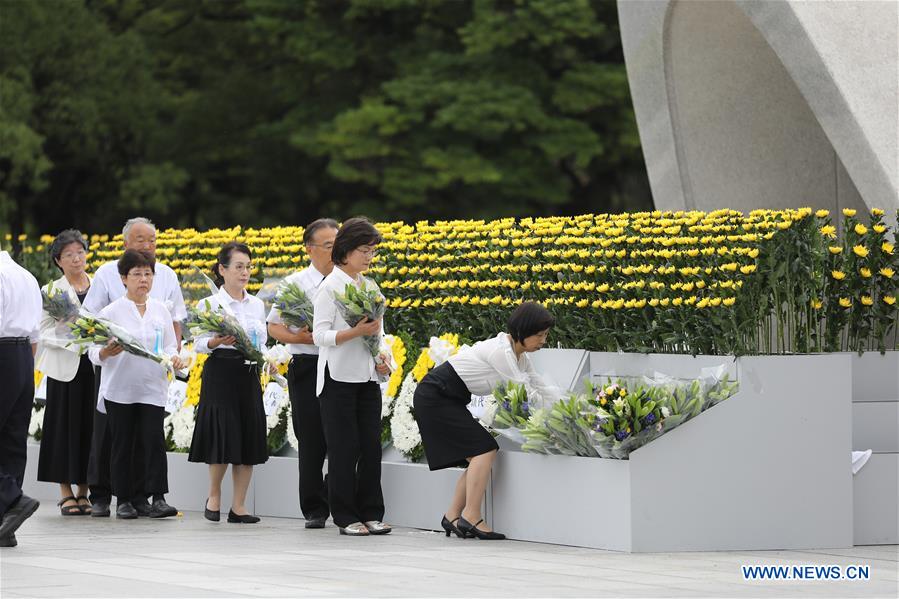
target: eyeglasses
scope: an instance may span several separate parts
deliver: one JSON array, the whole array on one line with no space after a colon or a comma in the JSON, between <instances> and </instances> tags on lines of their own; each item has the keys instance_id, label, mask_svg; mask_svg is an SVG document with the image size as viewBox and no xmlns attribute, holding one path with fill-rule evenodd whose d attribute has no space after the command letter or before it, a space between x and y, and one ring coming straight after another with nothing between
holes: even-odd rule
<instances>
[{"instance_id":1,"label":"eyeglasses","mask_svg":"<svg viewBox=\"0 0 899 599\"><path fill-rule=\"evenodd\" d=\"M318 244L310 243L309 242L308 246L313 247L319 247L325 250L330 251L333 249L334 245L333 243Z\"/></svg>"},{"instance_id":2,"label":"eyeglasses","mask_svg":"<svg viewBox=\"0 0 899 599\"><path fill-rule=\"evenodd\" d=\"M379 251L377 248L369 249L365 249L357 248L354 250L367 257L373 257L378 255Z\"/></svg>"},{"instance_id":3,"label":"eyeglasses","mask_svg":"<svg viewBox=\"0 0 899 599\"><path fill-rule=\"evenodd\" d=\"M230 265L225 268L227 268L239 272L252 272L255 266L251 263L245 265L241 264Z\"/></svg>"},{"instance_id":4,"label":"eyeglasses","mask_svg":"<svg viewBox=\"0 0 899 599\"><path fill-rule=\"evenodd\" d=\"M127 273L127 277L130 278L139 280L145 278L154 278L154 272L132 272Z\"/></svg>"},{"instance_id":5,"label":"eyeglasses","mask_svg":"<svg viewBox=\"0 0 899 599\"><path fill-rule=\"evenodd\" d=\"M86 252L83 250L78 250L73 252L68 252L62 253L60 257L61 259L70 260L81 258L83 258L86 256Z\"/></svg>"}]
</instances>

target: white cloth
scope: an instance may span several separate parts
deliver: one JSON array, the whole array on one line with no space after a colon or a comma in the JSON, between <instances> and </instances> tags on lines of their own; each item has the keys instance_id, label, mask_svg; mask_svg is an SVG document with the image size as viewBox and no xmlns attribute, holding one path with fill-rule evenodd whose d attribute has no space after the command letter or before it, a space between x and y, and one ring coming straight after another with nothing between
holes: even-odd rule
<instances>
[{"instance_id":1,"label":"white cloth","mask_svg":"<svg viewBox=\"0 0 899 599\"><path fill-rule=\"evenodd\" d=\"M91 345L87 354L91 361L102 368L102 374L97 407L100 412L105 413L104 400L122 404L134 404L139 403L165 407L168 394L167 370L161 365L147 358L136 356L126 352L100 360L101 345ZM135 303L123 296L101 310L98 315L120 326L137 339L144 348L153 351L157 349L157 339L161 340L161 353L169 356L178 352L172 317L165 305L155 298L148 298L145 313L141 316Z\"/></svg>"},{"instance_id":2,"label":"white cloth","mask_svg":"<svg viewBox=\"0 0 899 599\"><path fill-rule=\"evenodd\" d=\"M59 331L60 325L45 310L42 314L41 327L41 338L35 358L35 368L57 381L68 382L74 379L78 369L81 355L86 352L87 348L81 345L71 345ZM67 294L74 305L79 305L78 296L64 275L52 283L54 290ZM49 284L42 287L42 291L47 292L50 286Z\"/></svg>"},{"instance_id":3,"label":"white cloth","mask_svg":"<svg viewBox=\"0 0 899 599\"><path fill-rule=\"evenodd\" d=\"M126 290L118 270L117 260L103 264L97 269L90 289L83 304L84 308L90 312L96 314L105 307L126 294ZM174 321L182 322L186 319L187 313L177 274L169 267L157 261L154 268L155 272L149 296L162 302L169 311Z\"/></svg>"},{"instance_id":4,"label":"white cloth","mask_svg":"<svg viewBox=\"0 0 899 599\"><path fill-rule=\"evenodd\" d=\"M351 383L361 383L378 380L374 360L361 337L356 337L337 346L336 340L337 332L351 328L340 314L335 304L334 292L343 293L347 284L356 283L353 279L337 266L322 282L314 303L313 340L320 349L317 375L316 396L320 395L324 386L326 365L332 380ZM368 287L379 289L374 282L361 275L359 279L364 281ZM383 321L379 335L383 337Z\"/></svg>"},{"instance_id":5,"label":"white cloth","mask_svg":"<svg viewBox=\"0 0 899 599\"><path fill-rule=\"evenodd\" d=\"M40 336L40 325L42 310L42 299L38 282L32 274L14 261L6 251L0 251L0 337L28 337L32 343L37 343Z\"/></svg>"},{"instance_id":6,"label":"white cloth","mask_svg":"<svg viewBox=\"0 0 899 599\"><path fill-rule=\"evenodd\" d=\"M873 452L871 449L863 451L851 451L851 469L853 475L857 474L867 462L870 458Z\"/></svg>"},{"instance_id":7,"label":"white cloth","mask_svg":"<svg viewBox=\"0 0 899 599\"><path fill-rule=\"evenodd\" d=\"M473 395L491 395L496 386L503 382L514 382L524 384L530 401L540 399L547 403L556 399L559 391L547 384L535 370L529 356L524 351L517 360L508 333L500 333L496 337L479 342L472 346L464 346L454 355L449 357L448 361Z\"/></svg>"},{"instance_id":8,"label":"white cloth","mask_svg":"<svg viewBox=\"0 0 899 599\"><path fill-rule=\"evenodd\" d=\"M310 301L314 303L325 277L326 276L321 273L310 263L310 266L299 272L290 275L284 279L284 283L292 283L297 285L301 290L305 292ZM287 344L286 346L292 354L298 354L317 355L319 352L319 348L312 344ZM284 324L280 314L277 309L273 306L270 311L267 318L267 323ZM293 326L288 326L289 330L294 333L298 332L301 328Z\"/></svg>"},{"instance_id":9,"label":"white cloth","mask_svg":"<svg viewBox=\"0 0 899 599\"><path fill-rule=\"evenodd\" d=\"M242 300L233 299L222 286L217 293L197 302L197 308L204 311L207 301L211 310L215 310L222 306L227 306L226 310L235 316L251 340L255 342L256 347L261 350L265 345L267 338L264 303L258 298L244 291ZM208 343L214 336L210 333L204 333L196 337L194 341L194 350L199 353L210 353L214 350L209 348ZM213 349L234 349L234 346L222 344Z\"/></svg>"}]
</instances>

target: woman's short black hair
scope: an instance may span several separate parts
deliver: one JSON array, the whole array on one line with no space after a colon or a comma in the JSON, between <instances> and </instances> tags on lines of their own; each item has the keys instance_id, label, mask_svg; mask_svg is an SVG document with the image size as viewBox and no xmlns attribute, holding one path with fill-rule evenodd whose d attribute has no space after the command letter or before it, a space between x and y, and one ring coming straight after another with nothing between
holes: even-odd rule
<instances>
[{"instance_id":1,"label":"woman's short black hair","mask_svg":"<svg viewBox=\"0 0 899 599\"><path fill-rule=\"evenodd\" d=\"M224 284L224 280L219 271L219 266L229 267L234 252L243 253L252 259L252 252L246 244L233 241L223 245L218 254L216 262L213 268L214 281L216 285L220 287Z\"/></svg>"},{"instance_id":2,"label":"woman's short black hair","mask_svg":"<svg viewBox=\"0 0 899 599\"><path fill-rule=\"evenodd\" d=\"M552 314L541 304L534 302L524 302L515 309L510 316L507 323L508 332L514 341L523 343L526 338L537 334L554 326L555 320Z\"/></svg>"},{"instance_id":3,"label":"woman's short black hair","mask_svg":"<svg viewBox=\"0 0 899 599\"><path fill-rule=\"evenodd\" d=\"M326 228L340 229L340 225L333 219L327 218L320 218L307 225L304 231L303 240L304 245L309 245L313 240L315 233L319 230Z\"/></svg>"},{"instance_id":4,"label":"woman's short black hair","mask_svg":"<svg viewBox=\"0 0 899 599\"><path fill-rule=\"evenodd\" d=\"M88 244L81 232L75 229L68 229L59 233L55 238L50 246L49 251L53 264L62 270L57 261L60 259L64 249L69 245L73 243L77 243L81 245L86 253L88 250Z\"/></svg>"},{"instance_id":5,"label":"woman's short black hair","mask_svg":"<svg viewBox=\"0 0 899 599\"><path fill-rule=\"evenodd\" d=\"M345 221L338 231L331 254L332 262L337 265L343 265L347 263L347 256L357 248L366 245L376 245L382 241L382 236L370 221L364 217L355 217Z\"/></svg>"},{"instance_id":6,"label":"woman's short black hair","mask_svg":"<svg viewBox=\"0 0 899 599\"><path fill-rule=\"evenodd\" d=\"M120 275L124 277L133 269L139 267L149 267L151 271L155 273L155 259L148 254L134 249L127 249L117 263L117 268Z\"/></svg>"}]
</instances>

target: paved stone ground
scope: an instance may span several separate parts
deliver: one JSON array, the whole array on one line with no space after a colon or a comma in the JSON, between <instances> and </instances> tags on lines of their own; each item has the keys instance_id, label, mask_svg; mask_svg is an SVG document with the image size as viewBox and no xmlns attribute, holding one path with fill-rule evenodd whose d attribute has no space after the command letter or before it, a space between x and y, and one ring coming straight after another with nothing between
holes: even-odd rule
<instances>
[{"instance_id":1,"label":"paved stone ground","mask_svg":"<svg viewBox=\"0 0 899 599\"><path fill-rule=\"evenodd\" d=\"M386 537L352 538L340 536L331 524L324 530L304 530L302 520L267 518L257 525L209 523L194 511L169 520L122 521L84 517L62 518L47 502L18 532L19 547L0 550L0 594L3 598L36 597L288 597L324 596L419 597L534 597L538 596L629 597L899 597L899 546L858 547L846 550L630 554L521 542L489 542L457 539L426 531L398 529ZM752 582L742 580L740 564L869 564L872 579L865 581L808 581Z\"/></svg>"}]
</instances>

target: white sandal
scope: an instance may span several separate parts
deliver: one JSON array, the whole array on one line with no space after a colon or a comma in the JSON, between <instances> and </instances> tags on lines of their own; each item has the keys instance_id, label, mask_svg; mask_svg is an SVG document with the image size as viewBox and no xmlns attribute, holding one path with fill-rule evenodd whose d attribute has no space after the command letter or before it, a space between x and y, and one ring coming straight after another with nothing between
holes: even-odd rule
<instances>
[{"instance_id":1,"label":"white sandal","mask_svg":"<svg viewBox=\"0 0 899 599\"><path fill-rule=\"evenodd\" d=\"M372 535L379 535L388 534L393 530L390 526L380 521L366 521L364 525Z\"/></svg>"},{"instance_id":2,"label":"white sandal","mask_svg":"<svg viewBox=\"0 0 899 599\"><path fill-rule=\"evenodd\" d=\"M356 522L344 527L339 527L339 535L358 536L367 536L370 534L369 530L366 525L361 522Z\"/></svg>"}]
</instances>

